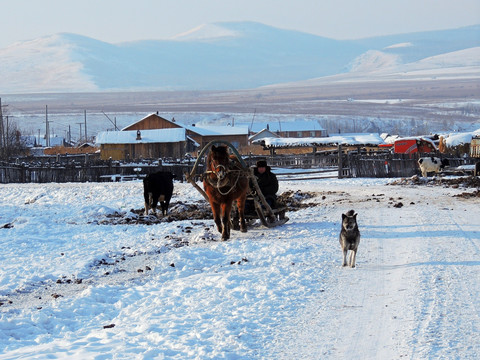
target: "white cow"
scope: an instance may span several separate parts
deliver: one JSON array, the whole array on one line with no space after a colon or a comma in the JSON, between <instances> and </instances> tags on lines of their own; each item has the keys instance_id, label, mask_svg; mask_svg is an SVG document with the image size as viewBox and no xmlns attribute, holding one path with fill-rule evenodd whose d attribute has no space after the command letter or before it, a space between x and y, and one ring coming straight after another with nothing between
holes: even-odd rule
<instances>
[{"instance_id":1,"label":"white cow","mask_svg":"<svg viewBox=\"0 0 480 360\"><path fill-rule=\"evenodd\" d=\"M441 159L437 157L423 157L418 160L418 163L420 167L422 174L423 177L427 177L427 173L429 172L433 172L437 173L441 171L445 166L449 165L449 163L448 159Z\"/></svg>"}]
</instances>

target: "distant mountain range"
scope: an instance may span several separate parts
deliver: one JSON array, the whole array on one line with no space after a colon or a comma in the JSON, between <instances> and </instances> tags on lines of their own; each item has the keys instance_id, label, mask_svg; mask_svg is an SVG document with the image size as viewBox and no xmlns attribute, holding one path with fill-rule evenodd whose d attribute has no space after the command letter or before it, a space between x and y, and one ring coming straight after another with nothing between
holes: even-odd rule
<instances>
[{"instance_id":1,"label":"distant mountain range","mask_svg":"<svg viewBox=\"0 0 480 360\"><path fill-rule=\"evenodd\" d=\"M425 71L432 69L439 71L456 69L455 73L480 73L480 25L448 30L403 34L346 41L336 40L300 32L280 29L253 22L227 22L203 25L169 40L151 40L111 44L79 35L64 33L16 43L0 50L0 92L6 94L43 92L76 92L134 90L227 90L253 88L280 83L295 82L341 74L347 75L400 72L419 68Z\"/></svg>"}]
</instances>

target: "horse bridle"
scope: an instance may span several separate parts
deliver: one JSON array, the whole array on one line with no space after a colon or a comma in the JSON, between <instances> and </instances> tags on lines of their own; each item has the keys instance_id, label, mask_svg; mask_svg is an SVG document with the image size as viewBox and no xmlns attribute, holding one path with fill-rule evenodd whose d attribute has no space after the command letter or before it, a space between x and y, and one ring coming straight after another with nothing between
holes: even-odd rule
<instances>
[{"instance_id":1,"label":"horse bridle","mask_svg":"<svg viewBox=\"0 0 480 360\"><path fill-rule=\"evenodd\" d=\"M216 165L214 170L208 171L206 172L209 173L214 173L216 176L218 180L222 180L227 176L228 172L225 166L221 164L217 164L219 165Z\"/></svg>"},{"instance_id":2,"label":"horse bridle","mask_svg":"<svg viewBox=\"0 0 480 360\"><path fill-rule=\"evenodd\" d=\"M215 183L208 177L206 178L209 183L218 190L221 195L227 195L235 188L237 184L241 174L241 170L235 170L229 169L227 170L225 166L221 164L215 165L215 170L210 170L206 171L206 174L215 174L217 178L217 182ZM231 186L229 190L224 193L219 188L224 187L228 184L228 179L226 179L227 175L232 172L237 172L237 176L235 180L235 183Z\"/></svg>"}]
</instances>

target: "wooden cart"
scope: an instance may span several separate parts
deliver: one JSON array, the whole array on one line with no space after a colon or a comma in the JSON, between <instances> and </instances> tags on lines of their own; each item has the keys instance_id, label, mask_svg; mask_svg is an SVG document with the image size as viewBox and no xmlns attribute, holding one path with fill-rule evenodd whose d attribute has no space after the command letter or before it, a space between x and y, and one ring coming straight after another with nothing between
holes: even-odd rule
<instances>
[{"instance_id":1,"label":"wooden cart","mask_svg":"<svg viewBox=\"0 0 480 360\"><path fill-rule=\"evenodd\" d=\"M285 215L287 210L286 206L279 204L272 209L266 200L258 184L252 168L248 167L234 146L230 142L221 140L214 140L209 143L201 150L193 167L190 173L185 173L186 180L190 183L200 192L207 202L209 201L208 197L204 190L194 181L199 177L196 172L198 165L212 145L217 144L222 144L228 147L238 159L242 167L242 169L249 180L250 187L247 196L247 201L253 201L254 207L254 212L245 214L247 220L259 219L262 224L269 228L275 227L285 223L290 219ZM201 179L206 174L202 174L200 177Z\"/></svg>"}]
</instances>

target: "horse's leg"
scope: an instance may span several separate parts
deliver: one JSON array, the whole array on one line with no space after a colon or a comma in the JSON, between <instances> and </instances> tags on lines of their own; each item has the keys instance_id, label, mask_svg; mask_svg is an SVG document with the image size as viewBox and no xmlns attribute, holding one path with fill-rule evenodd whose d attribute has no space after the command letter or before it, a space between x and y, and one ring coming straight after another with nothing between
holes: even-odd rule
<instances>
[{"instance_id":1,"label":"horse's leg","mask_svg":"<svg viewBox=\"0 0 480 360\"><path fill-rule=\"evenodd\" d=\"M222 223L220 215L220 204L219 204L212 201L210 203L211 205L214 221L217 227L217 230L221 233L223 234L223 230Z\"/></svg>"},{"instance_id":2,"label":"horse's leg","mask_svg":"<svg viewBox=\"0 0 480 360\"><path fill-rule=\"evenodd\" d=\"M247 232L247 228L246 223L244 212L245 210L246 194L244 194L237 199L237 206L239 215L240 223L240 228L241 232Z\"/></svg>"},{"instance_id":3,"label":"horse's leg","mask_svg":"<svg viewBox=\"0 0 480 360\"><path fill-rule=\"evenodd\" d=\"M240 230L239 221L239 214L238 206L236 209L233 205L232 207L233 214L231 217L231 229L236 230L236 231ZM234 204L235 206L235 203Z\"/></svg>"},{"instance_id":4,"label":"horse's leg","mask_svg":"<svg viewBox=\"0 0 480 360\"><path fill-rule=\"evenodd\" d=\"M228 202L222 204L221 206L222 212L222 223L223 225L222 240L228 240L230 237L230 214L232 206L232 201L226 201Z\"/></svg>"}]
</instances>

